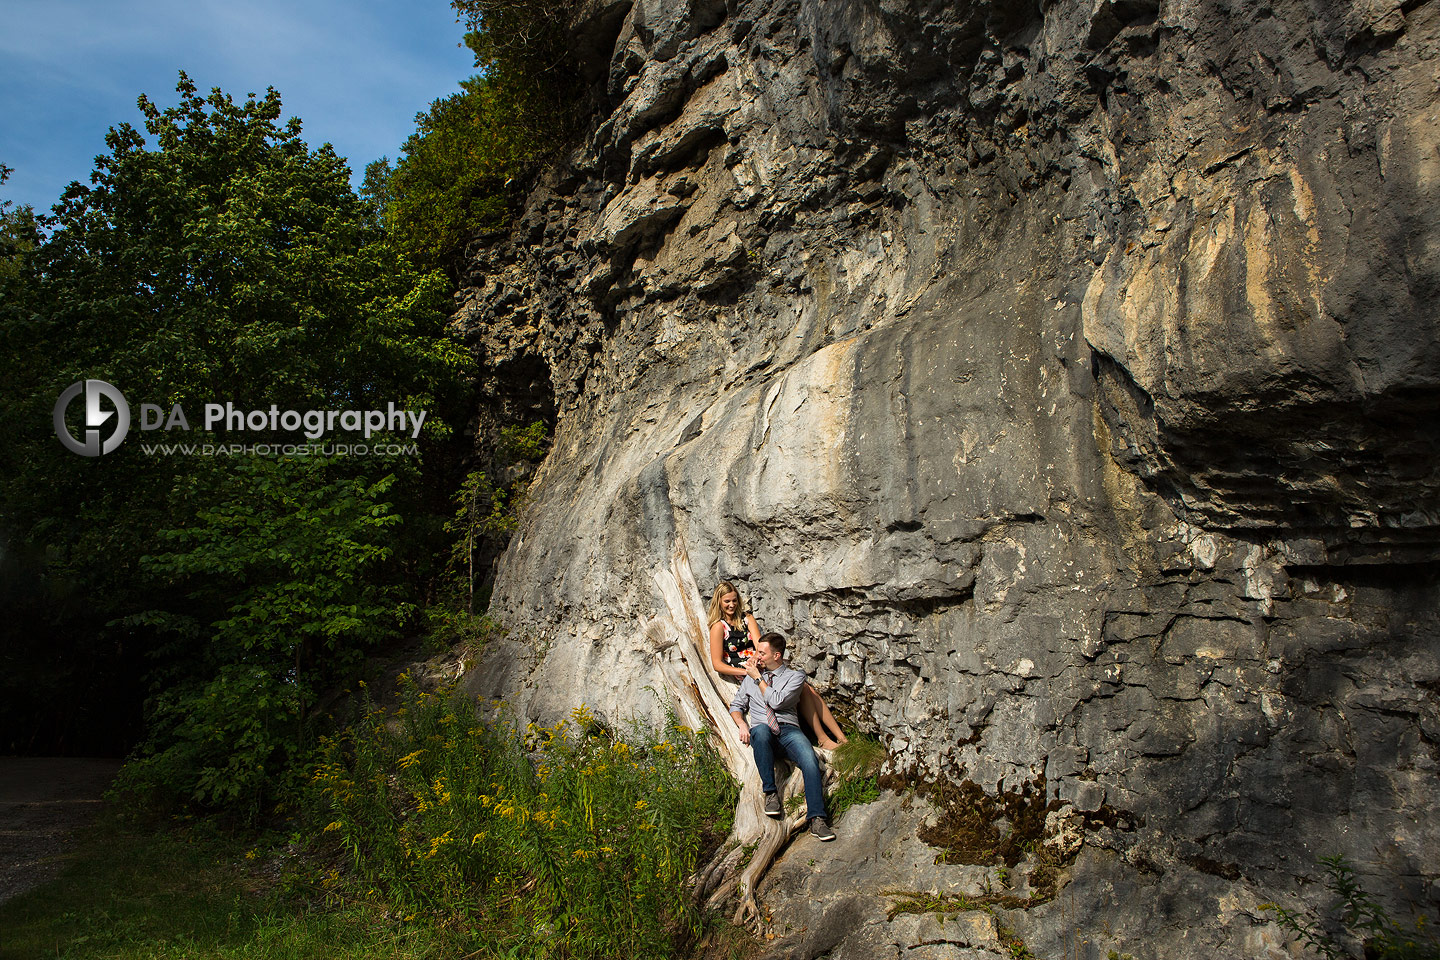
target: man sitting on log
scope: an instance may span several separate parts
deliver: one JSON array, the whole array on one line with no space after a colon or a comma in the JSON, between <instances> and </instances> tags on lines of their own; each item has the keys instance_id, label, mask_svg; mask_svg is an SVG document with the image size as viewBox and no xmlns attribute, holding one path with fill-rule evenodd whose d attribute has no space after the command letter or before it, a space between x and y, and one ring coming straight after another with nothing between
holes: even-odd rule
<instances>
[{"instance_id":1,"label":"man sitting on log","mask_svg":"<svg viewBox=\"0 0 1440 960\"><path fill-rule=\"evenodd\" d=\"M783 664L786 642L783 634L765 633L757 642L755 654L747 661L745 678L730 705L731 714L739 728L739 739L751 746L759 772L764 793L764 811L767 816L778 819L782 817L782 804L775 784L774 763L777 744L803 774L810 831L818 840L827 841L835 839L825 809L822 777L814 750L799 725L797 707L806 678L804 672Z\"/></svg>"}]
</instances>

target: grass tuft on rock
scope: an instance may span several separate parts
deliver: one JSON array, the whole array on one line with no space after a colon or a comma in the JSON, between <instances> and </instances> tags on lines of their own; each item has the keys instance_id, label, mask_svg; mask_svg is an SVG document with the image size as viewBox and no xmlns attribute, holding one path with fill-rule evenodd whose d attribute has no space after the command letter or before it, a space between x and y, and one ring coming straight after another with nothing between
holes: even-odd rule
<instances>
[{"instance_id":1,"label":"grass tuft on rock","mask_svg":"<svg viewBox=\"0 0 1440 960\"><path fill-rule=\"evenodd\" d=\"M879 788L878 777L886 757L885 747L875 738L856 733L834 751L834 766L838 781L829 798L829 806L832 816L837 816L853 805L872 802L879 798Z\"/></svg>"}]
</instances>

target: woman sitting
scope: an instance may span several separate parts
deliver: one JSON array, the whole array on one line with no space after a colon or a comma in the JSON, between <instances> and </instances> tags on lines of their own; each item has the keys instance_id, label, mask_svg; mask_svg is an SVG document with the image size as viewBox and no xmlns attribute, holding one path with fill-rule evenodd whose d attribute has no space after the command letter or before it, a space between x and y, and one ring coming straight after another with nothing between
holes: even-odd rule
<instances>
[{"instance_id":1,"label":"woman sitting","mask_svg":"<svg viewBox=\"0 0 1440 960\"><path fill-rule=\"evenodd\" d=\"M745 662L754 652L754 644L760 637L759 625L746 609L737 588L730 581L722 581L717 587L708 609L711 666L721 675L738 683L745 675ZM799 715L815 732L817 744L823 749L832 750L848 740L828 707L808 681L802 691L799 706Z\"/></svg>"}]
</instances>

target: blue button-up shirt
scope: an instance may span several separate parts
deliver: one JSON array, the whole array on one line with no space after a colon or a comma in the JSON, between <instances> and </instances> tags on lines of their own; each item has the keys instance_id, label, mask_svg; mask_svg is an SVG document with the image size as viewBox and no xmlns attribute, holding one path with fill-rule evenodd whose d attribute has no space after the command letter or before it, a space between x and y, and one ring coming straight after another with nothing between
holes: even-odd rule
<instances>
[{"instance_id":1,"label":"blue button-up shirt","mask_svg":"<svg viewBox=\"0 0 1440 960\"><path fill-rule=\"evenodd\" d=\"M760 671L769 691L762 692L757 681L747 675L742 680L740 688L732 699L730 706L731 711L744 713L749 727L767 726L767 705L773 710L779 723L799 726L797 707L806 676L803 671L789 667L783 663L774 671Z\"/></svg>"}]
</instances>

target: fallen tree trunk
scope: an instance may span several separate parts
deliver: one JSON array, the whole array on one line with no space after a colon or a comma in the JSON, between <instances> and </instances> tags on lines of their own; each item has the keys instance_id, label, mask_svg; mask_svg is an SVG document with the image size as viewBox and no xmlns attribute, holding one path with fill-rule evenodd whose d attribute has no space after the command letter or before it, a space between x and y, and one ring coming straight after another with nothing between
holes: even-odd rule
<instances>
[{"instance_id":1,"label":"fallen tree trunk","mask_svg":"<svg viewBox=\"0 0 1440 960\"><path fill-rule=\"evenodd\" d=\"M739 901L733 919L736 924L750 924L758 929L762 918L754 892L768 868L794 834L807 823L804 810L777 821L763 815L763 791L750 747L740 741L739 731L728 710L733 688L711 667L705 609L683 544L676 540L670 563L651 572L664 601L667 613L643 624L645 634L656 652L669 649L674 653L660 661L665 683L675 700L678 718L689 727L709 727L716 735L718 752L741 787L728 846L754 846L754 853L743 869L738 869L738 857L722 856L697 878L697 897L703 897L706 889L712 890L705 903L716 908L737 888ZM794 796L803 776L784 761L777 764L777 783L781 783L782 796Z\"/></svg>"}]
</instances>

